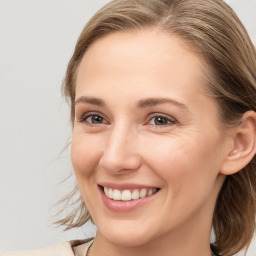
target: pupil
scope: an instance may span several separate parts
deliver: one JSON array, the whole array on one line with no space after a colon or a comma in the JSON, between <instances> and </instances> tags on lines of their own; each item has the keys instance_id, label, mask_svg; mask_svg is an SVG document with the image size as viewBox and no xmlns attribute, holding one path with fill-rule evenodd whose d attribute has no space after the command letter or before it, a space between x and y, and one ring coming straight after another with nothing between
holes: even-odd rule
<instances>
[{"instance_id":1,"label":"pupil","mask_svg":"<svg viewBox=\"0 0 256 256\"><path fill-rule=\"evenodd\" d=\"M102 122L102 118L99 116L93 116L92 121L92 123L101 123Z\"/></svg>"},{"instance_id":2,"label":"pupil","mask_svg":"<svg viewBox=\"0 0 256 256\"><path fill-rule=\"evenodd\" d=\"M162 125L167 124L167 120L165 118L161 117L157 117L155 123L155 124L159 124Z\"/></svg>"}]
</instances>

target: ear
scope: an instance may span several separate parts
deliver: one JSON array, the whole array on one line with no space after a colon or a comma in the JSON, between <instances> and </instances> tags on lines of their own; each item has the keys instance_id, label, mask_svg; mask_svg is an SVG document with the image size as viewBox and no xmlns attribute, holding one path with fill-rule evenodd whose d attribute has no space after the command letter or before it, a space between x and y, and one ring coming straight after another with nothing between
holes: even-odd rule
<instances>
[{"instance_id":1,"label":"ear","mask_svg":"<svg viewBox=\"0 0 256 256\"><path fill-rule=\"evenodd\" d=\"M224 160L220 173L226 175L230 175L235 173L239 171L245 167L252 159L256 153L256 112L252 111L249 111L244 113L240 124L234 129L230 138L229 145L226 158Z\"/></svg>"}]
</instances>

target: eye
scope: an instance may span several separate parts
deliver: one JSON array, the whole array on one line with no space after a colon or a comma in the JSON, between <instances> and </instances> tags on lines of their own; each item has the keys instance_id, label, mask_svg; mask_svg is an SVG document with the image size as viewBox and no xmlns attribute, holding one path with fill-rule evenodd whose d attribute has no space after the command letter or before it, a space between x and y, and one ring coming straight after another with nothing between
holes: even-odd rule
<instances>
[{"instance_id":1,"label":"eye","mask_svg":"<svg viewBox=\"0 0 256 256\"><path fill-rule=\"evenodd\" d=\"M175 119L168 117L160 115L156 115L150 119L149 123L150 125L163 126L171 124L175 124L176 123Z\"/></svg>"},{"instance_id":2,"label":"eye","mask_svg":"<svg viewBox=\"0 0 256 256\"><path fill-rule=\"evenodd\" d=\"M105 124L109 123L105 120L105 118L98 114L88 114L84 116L80 119L80 122L84 122L88 124L94 125L101 124Z\"/></svg>"}]
</instances>

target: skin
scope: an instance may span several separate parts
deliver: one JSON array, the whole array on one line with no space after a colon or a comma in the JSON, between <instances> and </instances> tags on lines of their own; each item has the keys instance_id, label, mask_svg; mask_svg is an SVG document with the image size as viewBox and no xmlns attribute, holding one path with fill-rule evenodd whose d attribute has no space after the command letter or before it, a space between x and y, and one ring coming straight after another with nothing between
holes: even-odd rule
<instances>
[{"instance_id":1,"label":"skin","mask_svg":"<svg viewBox=\"0 0 256 256\"><path fill-rule=\"evenodd\" d=\"M153 28L135 32L116 32L99 39L91 45L85 54L78 69L76 91L75 117L72 141L72 161L79 188L98 230L90 255L147 255L178 256L210 256L210 234L213 211L217 196L225 178L221 173L230 143L228 133L224 134L218 115L216 102L205 93L205 78L202 59L194 53L192 48L179 38ZM103 182L109 182L117 184L131 183L160 188L152 200L141 207L129 212L113 212L107 209L101 198L98 185ZM155 103L146 104L145 99L158 99ZM158 102L160 98L169 98L170 102ZM163 116L161 120L164 124L157 122L158 115Z\"/></svg>"}]
</instances>

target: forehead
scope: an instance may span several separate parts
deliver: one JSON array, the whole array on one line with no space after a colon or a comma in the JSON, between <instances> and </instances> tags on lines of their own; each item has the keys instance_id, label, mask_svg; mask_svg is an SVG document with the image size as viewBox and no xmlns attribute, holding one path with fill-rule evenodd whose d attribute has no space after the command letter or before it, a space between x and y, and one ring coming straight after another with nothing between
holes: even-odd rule
<instances>
[{"instance_id":1,"label":"forehead","mask_svg":"<svg viewBox=\"0 0 256 256\"><path fill-rule=\"evenodd\" d=\"M202 59L194 50L190 45L178 37L155 28L150 28L138 31L113 32L97 40L92 44L84 55L78 70L77 77L76 94L82 93L85 89L90 90L103 84L114 85L118 83L119 86L129 84L130 86L140 83L141 88L147 89L151 83L156 85L155 90L160 90L161 86L168 86L171 84L179 84L179 89L181 89L191 81L191 87L194 80L199 85L204 85L204 63Z\"/></svg>"}]
</instances>

